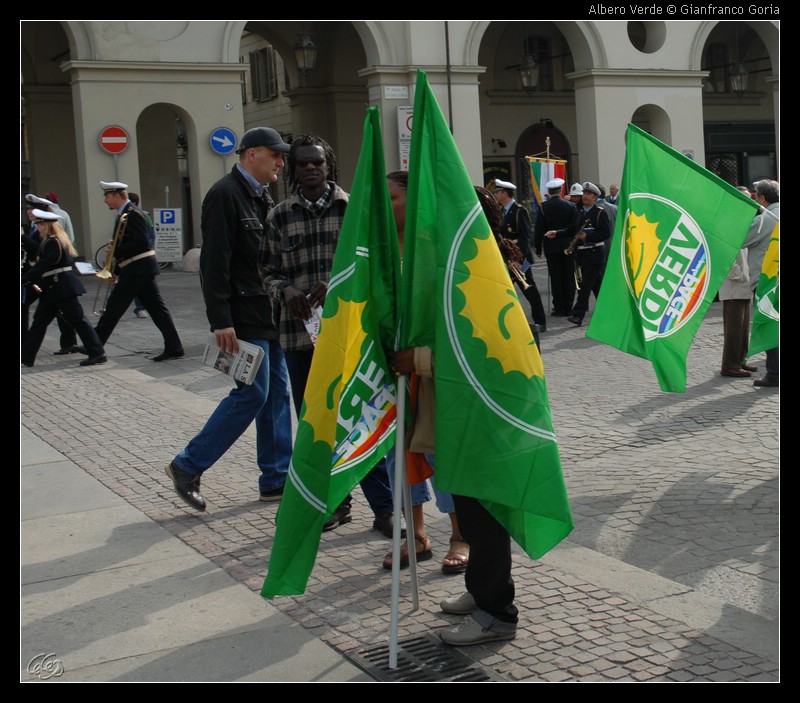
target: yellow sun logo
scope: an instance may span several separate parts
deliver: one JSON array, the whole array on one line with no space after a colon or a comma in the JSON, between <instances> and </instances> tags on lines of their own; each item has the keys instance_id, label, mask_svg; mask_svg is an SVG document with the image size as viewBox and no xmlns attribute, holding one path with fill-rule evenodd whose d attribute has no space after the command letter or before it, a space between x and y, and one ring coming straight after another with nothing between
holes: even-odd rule
<instances>
[{"instance_id":1,"label":"yellow sun logo","mask_svg":"<svg viewBox=\"0 0 800 703\"><path fill-rule=\"evenodd\" d=\"M466 297L466 302L460 314L471 322L472 336L482 340L486 346L487 358L495 358L502 366L504 373L517 371L529 378L545 376L541 358L533 339L529 325L515 293L498 248L493 239L473 239L478 249L476 257L465 262L470 274L466 281L457 285Z\"/></svg>"},{"instance_id":2,"label":"yellow sun logo","mask_svg":"<svg viewBox=\"0 0 800 703\"><path fill-rule=\"evenodd\" d=\"M652 223L648 221L646 215L638 215L631 213L627 223L626 251L627 255L630 275L630 280L637 298L640 296L648 277L649 273L659 254L659 240L656 234L658 223Z\"/></svg>"},{"instance_id":3,"label":"yellow sun logo","mask_svg":"<svg viewBox=\"0 0 800 703\"><path fill-rule=\"evenodd\" d=\"M339 403L342 391L354 374L361 358L361 349L367 335L363 328L362 317L366 302L352 302L339 299L337 312L333 317L323 319L324 334L319 334L304 398L305 412L303 419L313 427L315 441L323 441L332 448L335 444Z\"/></svg>"}]
</instances>

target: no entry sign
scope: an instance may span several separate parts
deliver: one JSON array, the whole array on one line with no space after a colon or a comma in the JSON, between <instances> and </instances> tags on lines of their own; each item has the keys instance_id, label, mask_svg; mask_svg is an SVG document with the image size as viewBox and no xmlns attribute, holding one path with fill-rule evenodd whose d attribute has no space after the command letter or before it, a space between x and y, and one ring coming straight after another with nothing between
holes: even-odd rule
<instances>
[{"instance_id":1,"label":"no entry sign","mask_svg":"<svg viewBox=\"0 0 800 703\"><path fill-rule=\"evenodd\" d=\"M109 154L115 155L123 152L128 147L129 139L127 132L121 127L113 125L104 128L101 132L99 138L99 143L102 150Z\"/></svg>"}]
</instances>

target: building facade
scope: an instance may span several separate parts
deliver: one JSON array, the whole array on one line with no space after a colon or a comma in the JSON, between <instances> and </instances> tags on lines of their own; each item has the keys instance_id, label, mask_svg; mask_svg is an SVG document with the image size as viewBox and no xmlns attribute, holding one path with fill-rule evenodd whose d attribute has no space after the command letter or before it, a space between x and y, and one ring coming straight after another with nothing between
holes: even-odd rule
<instances>
[{"instance_id":1,"label":"building facade","mask_svg":"<svg viewBox=\"0 0 800 703\"><path fill-rule=\"evenodd\" d=\"M273 126L288 138L311 131L327 139L337 153L343 187L349 188L358 156L366 105L380 106L387 169L406 167L417 69L425 70L476 185L501 172L520 184L523 198L528 197L524 156L547 156L568 160L568 179L619 184L624 158L626 125L631 121L736 185L779 175L779 23L774 21L274 21L32 21L21 21L21 192L56 192L73 219L79 250L87 256L110 237L110 220L97 182L120 179L141 194L144 208L180 208L183 216L183 250L202 244L198 218L204 193L237 159L223 137L257 125ZM102 142L111 127L122 127L127 138ZM278 200L286 195L285 181L275 187Z\"/></svg>"}]
</instances>

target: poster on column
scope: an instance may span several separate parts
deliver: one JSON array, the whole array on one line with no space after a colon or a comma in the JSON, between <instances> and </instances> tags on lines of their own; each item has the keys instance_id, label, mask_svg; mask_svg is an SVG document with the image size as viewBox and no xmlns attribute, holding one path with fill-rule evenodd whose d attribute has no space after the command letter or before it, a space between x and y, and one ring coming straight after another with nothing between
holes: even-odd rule
<instances>
[{"instance_id":1,"label":"poster on column","mask_svg":"<svg viewBox=\"0 0 800 703\"><path fill-rule=\"evenodd\" d=\"M156 232L156 240L155 249L157 258L160 263L175 262L181 261L183 257L183 244L182 213L181 209L155 208L153 212L154 224Z\"/></svg>"}]
</instances>

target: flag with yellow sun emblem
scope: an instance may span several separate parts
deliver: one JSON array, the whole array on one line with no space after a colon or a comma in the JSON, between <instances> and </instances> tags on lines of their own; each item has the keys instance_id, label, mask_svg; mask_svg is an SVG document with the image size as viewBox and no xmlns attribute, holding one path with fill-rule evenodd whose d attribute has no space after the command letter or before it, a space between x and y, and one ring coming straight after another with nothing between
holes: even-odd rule
<instances>
[{"instance_id":1,"label":"flag with yellow sun emblem","mask_svg":"<svg viewBox=\"0 0 800 703\"><path fill-rule=\"evenodd\" d=\"M764 257L756 291L750 345L748 355L752 356L762 351L779 347L779 283L780 247L779 222L775 222L768 247ZM771 213L767 211L760 216L771 220Z\"/></svg>"},{"instance_id":2,"label":"flag with yellow sun emblem","mask_svg":"<svg viewBox=\"0 0 800 703\"><path fill-rule=\"evenodd\" d=\"M262 596L303 594L314 565L324 522L358 483L394 445L396 424L396 378L389 369L383 348L392 348L395 341L398 299L399 251L396 228L387 186L378 107L370 107L365 121L362 147L345 216L338 241L318 337L300 415L288 478L281 503L266 578L261 592Z\"/></svg>"},{"instance_id":3,"label":"flag with yellow sun emblem","mask_svg":"<svg viewBox=\"0 0 800 703\"><path fill-rule=\"evenodd\" d=\"M690 345L709 307L743 243L758 207L754 201L712 173L634 125L628 124L627 147L615 229L598 300L586 336L652 362L662 391L683 392L686 386L686 359Z\"/></svg>"},{"instance_id":4,"label":"flag with yellow sun emblem","mask_svg":"<svg viewBox=\"0 0 800 703\"><path fill-rule=\"evenodd\" d=\"M401 305L401 348L426 345L434 350L435 422L435 471L437 487L455 494L477 498L530 556L537 559L568 535L573 526L549 404L541 356L467 171L424 73L419 71L417 82L409 166Z\"/></svg>"}]
</instances>

